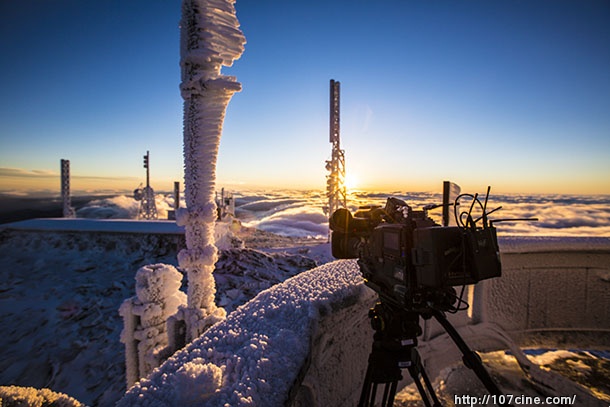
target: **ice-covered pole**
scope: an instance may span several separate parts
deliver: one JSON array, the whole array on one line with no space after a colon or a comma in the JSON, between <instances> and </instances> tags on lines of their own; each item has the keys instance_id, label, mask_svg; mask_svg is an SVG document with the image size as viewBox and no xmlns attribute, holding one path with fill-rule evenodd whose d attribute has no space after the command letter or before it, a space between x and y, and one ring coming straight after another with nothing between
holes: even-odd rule
<instances>
[{"instance_id":1,"label":"ice-covered pole","mask_svg":"<svg viewBox=\"0 0 610 407\"><path fill-rule=\"evenodd\" d=\"M180 88L184 103L183 123L186 208L178 211L177 222L185 226L186 248L178 254L179 265L188 272L188 306L182 310L187 329L186 341L194 339L210 325L225 316L224 310L215 306L215 283L212 274L217 257L214 234L216 216L215 191L215 172L219 145L226 108L234 92L241 90L241 84L233 77L222 75L220 71L222 66L231 66L244 50L245 38L239 27L234 5L235 0L183 0L180 40L182 82Z\"/></svg>"}]
</instances>

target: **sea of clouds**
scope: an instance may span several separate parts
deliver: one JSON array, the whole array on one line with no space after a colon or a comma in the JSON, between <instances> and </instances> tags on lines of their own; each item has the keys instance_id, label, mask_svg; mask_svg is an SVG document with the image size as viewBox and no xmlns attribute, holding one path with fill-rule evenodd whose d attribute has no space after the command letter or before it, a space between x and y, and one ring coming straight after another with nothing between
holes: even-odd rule
<instances>
[{"instance_id":1,"label":"sea of clouds","mask_svg":"<svg viewBox=\"0 0 610 407\"><path fill-rule=\"evenodd\" d=\"M604 195L589 196L577 195L490 195L486 206L488 211L502 207L488 216L491 220L523 218L537 218L537 221L503 222L496 224L499 235L552 236L610 236L610 196ZM273 191L235 191L235 214L244 226L251 227L285 236L324 239L328 238L328 217L324 208L328 204L324 191L277 190ZM94 199L82 207L77 209L77 217L108 219L137 219L140 203L129 196L121 195L109 198ZM407 193L403 192L385 193L355 192L348 196L348 209L353 212L360 206L369 204L384 205L387 197L392 196L403 200L416 210L428 205L441 203L441 195L432 193ZM156 205L159 219L167 219L168 213L174 206L174 198L172 194L156 194ZM441 208L428 212L432 218L440 222ZM461 207L469 206L467 201ZM484 196L479 200L484 204Z\"/></svg>"}]
</instances>

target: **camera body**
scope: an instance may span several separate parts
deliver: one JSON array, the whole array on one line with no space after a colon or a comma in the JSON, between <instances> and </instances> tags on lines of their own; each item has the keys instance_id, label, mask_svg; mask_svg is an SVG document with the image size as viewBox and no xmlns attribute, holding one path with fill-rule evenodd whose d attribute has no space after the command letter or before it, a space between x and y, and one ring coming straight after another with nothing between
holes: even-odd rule
<instances>
[{"instance_id":1,"label":"camera body","mask_svg":"<svg viewBox=\"0 0 610 407\"><path fill-rule=\"evenodd\" d=\"M342 259L357 258L360 269L367 285L373 289L384 299L407 310L433 303L437 308L449 309L455 301L455 290L451 287L473 284L481 280L501 276L501 267L496 230L484 220L483 227L479 227L471 220L468 226L440 226L428 217L426 209L414 210L402 200L390 196L384 209L378 206L363 206L353 215L347 209L337 209L330 219L332 253L334 257Z\"/></svg>"}]
</instances>

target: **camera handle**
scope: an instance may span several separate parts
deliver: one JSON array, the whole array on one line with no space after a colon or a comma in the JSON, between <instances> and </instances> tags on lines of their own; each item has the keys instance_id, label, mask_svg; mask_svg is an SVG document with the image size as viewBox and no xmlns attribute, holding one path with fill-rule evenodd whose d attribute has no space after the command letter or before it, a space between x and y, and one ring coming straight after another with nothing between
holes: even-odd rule
<instances>
[{"instance_id":1,"label":"camera handle","mask_svg":"<svg viewBox=\"0 0 610 407\"><path fill-rule=\"evenodd\" d=\"M408 311L379 302L368 312L374 332L372 349L369 356L367 368L358 407L370 407L377 406L376 402L378 385L385 384L380 407L389 407L393 405L397 390L398 382L403 378L400 370L407 368L426 407L440 407L441 405L423 365L417 349L417 338L422 332L419 322L419 318L422 314L417 311ZM463 354L464 365L474 371L481 382L492 395L503 395L483 365L479 356L469 348L457 331L450 323L442 312L434 309L426 309L426 316L434 316L447 332Z\"/></svg>"}]
</instances>

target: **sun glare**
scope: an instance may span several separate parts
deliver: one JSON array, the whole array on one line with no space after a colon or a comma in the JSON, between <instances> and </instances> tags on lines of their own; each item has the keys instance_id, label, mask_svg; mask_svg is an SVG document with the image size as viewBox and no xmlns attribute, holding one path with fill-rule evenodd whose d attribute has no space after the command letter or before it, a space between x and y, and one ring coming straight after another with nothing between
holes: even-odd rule
<instances>
[{"instance_id":1,"label":"sun glare","mask_svg":"<svg viewBox=\"0 0 610 407\"><path fill-rule=\"evenodd\" d=\"M352 190L359 187L358 186L359 184L357 176L356 176L352 174L346 174L345 179L345 186L347 190Z\"/></svg>"}]
</instances>

